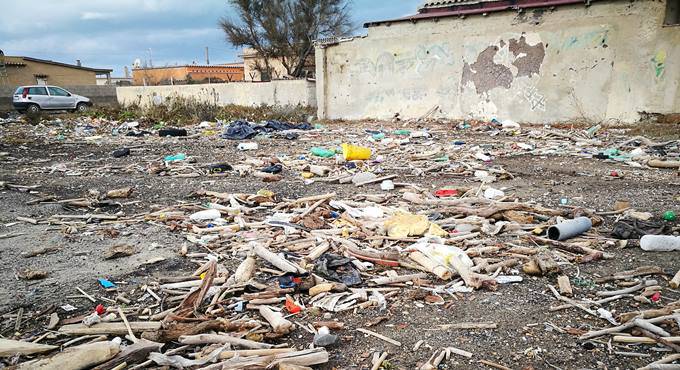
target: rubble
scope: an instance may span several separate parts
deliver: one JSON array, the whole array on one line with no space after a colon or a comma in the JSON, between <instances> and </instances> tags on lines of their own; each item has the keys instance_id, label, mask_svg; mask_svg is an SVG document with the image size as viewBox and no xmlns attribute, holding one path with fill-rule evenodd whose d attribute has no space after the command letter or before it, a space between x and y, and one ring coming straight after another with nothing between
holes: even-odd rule
<instances>
[{"instance_id":1,"label":"rubble","mask_svg":"<svg viewBox=\"0 0 680 370\"><path fill-rule=\"evenodd\" d=\"M125 276L103 272L90 278L102 285L60 284L58 301L30 307L31 312L9 309L2 318L15 330L0 342L3 365L114 368L122 366L220 369L237 368L301 368L317 366L383 368L413 347L412 362L401 363L400 368L436 369L441 366L506 368L502 363L543 363L541 348L528 348L515 358L499 357L474 343L474 337L499 338L509 323L486 311L501 310L506 299L519 316L525 308L513 300L518 285L525 296L518 301L540 300L527 315L542 314L560 321L560 325L542 321L520 329L528 333L557 331L562 342L592 346L613 357L642 352L638 364L677 360L662 357L678 350L680 316L677 267L656 259L658 266L623 257L628 253L667 254L670 262L677 261L677 222L640 207L635 200L618 201L611 211L589 205L585 194L549 194L539 200L525 195L508 183L522 173L508 170L501 160L561 158L604 162L617 169L618 176L602 171L602 181L628 181L659 173L673 183L680 149L675 141L661 143L614 134L603 126L595 130L562 130L513 122L430 123L428 129L370 129L318 128L306 123L236 121L221 128L209 121L180 130L81 118L71 131L61 123L46 123L30 132L55 145L101 149L108 161L77 154L70 160L32 161L16 155L14 146L0 160L17 172L4 171L0 189L42 211L12 218L21 222L0 233L0 239L34 238L34 232L58 233L62 239L96 235L102 239L126 238L93 257L100 263L131 264ZM135 180L58 194L40 178L109 179L118 176ZM62 247L44 246L24 251L22 261L36 261L64 252ZM401 335L398 326L422 325L421 312L443 312L445 320ZM467 333L471 338L429 346L427 332ZM44 270L16 269L16 278L38 279L55 276L48 263ZM149 233L176 236L158 245L146 243L140 226L154 227ZM3 138L26 129L21 123L7 122L2 127ZM341 353L358 342L369 343L367 355ZM215 146L208 153L195 151L188 143L192 141ZM156 199L153 186L168 186L171 196ZM159 135L136 137L125 133L144 128ZM617 262L610 276L597 269ZM129 148L125 155L112 155L114 148ZM357 320L366 313L375 323ZM214 150L229 147L229 157ZM650 249L651 239L665 245ZM34 176L35 182L18 183ZM61 309L68 303L75 311Z\"/></svg>"}]
</instances>

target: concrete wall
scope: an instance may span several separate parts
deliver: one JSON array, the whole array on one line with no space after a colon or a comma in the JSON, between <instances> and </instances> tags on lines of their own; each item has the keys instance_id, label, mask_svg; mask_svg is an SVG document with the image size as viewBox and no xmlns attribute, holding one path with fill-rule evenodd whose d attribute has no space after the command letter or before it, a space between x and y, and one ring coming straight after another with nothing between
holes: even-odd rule
<instances>
[{"instance_id":1,"label":"concrete wall","mask_svg":"<svg viewBox=\"0 0 680 370\"><path fill-rule=\"evenodd\" d=\"M81 95L90 98L95 106L112 106L117 105L116 86L81 85L77 86L63 85L62 87L75 94ZM15 86L0 86L0 110L12 110L12 96L17 87Z\"/></svg>"},{"instance_id":2,"label":"concrete wall","mask_svg":"<svg viewBox=\"0 0 680 370\"><path fill-rule=\"evenodd\" d=\"M660 113L680 113L680 26L662 27L665 10L665 1L598 1L587 7L580 5L521 12L503 12L457 18L443 18L436 21L401 22L369 28L368 36L316 49L318 117L335 119L390 118L397 113L406 118L420 117L438 105L436 116L454 118L511 119L521 122L550 122L576 119L634 121L640 118L639 112Z\"/></svg>"},{"instance_id":3,"label":"concrete wall","mask_svg":"<svg viewBox=\"0 0 680 370\"><path fill-rule=\"evenodd\" d=\"M306 80L282 80L276 81L259 83L239 82L234 83L214 84L181 85L169 86L147 86L117 87L118 102L122 105L138 104L145 106L152 104L158 104L175 97L181 97L216 104L222 106L232 104L245 106L270 105L293 105L316 106L316 92L314 83Z\"/></svg>"}]
</instances>

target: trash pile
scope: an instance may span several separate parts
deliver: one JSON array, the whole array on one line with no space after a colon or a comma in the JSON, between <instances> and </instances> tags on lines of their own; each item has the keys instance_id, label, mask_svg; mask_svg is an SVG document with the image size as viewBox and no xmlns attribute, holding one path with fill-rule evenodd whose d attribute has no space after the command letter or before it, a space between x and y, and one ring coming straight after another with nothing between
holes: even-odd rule
<instances>
[{"instance_id":1,"label":"trash pile","mask_svg":"<svg viewBox=\"0 0 680 370\"><path fill-rule=\"evenodd\" d=\"M471 130L493 137L504 135L507 141L469 143L460 139L444 144L434 140L434 130L366 130L362 135L347 135L337 142L315 143L303 154L249 156L261 149L257 142L246 142L261 133L280 133L285 140L298 140L322 130L306 123L298 125L271 121L259 125L237 120L225 127L219 139L236 140L246 159L237 163L195 163L187 153L172 153L126 170L160 176L211 178L234 172L257 179L258 192L228 193L202 188L191 194L192 201L160 206L142 214L124 215L117 200L129 198L137 190L122 188L66 200L49 199L36 188L0 181L0 190L34 191L38 203L59 201L67 209L100 210L95 214L55 214L43 219L23 219L30 224L46 223L67 228L77 219L79 229L96 229L104 223L124 229L126 225L145 222L183 235L187 242L176 250L194 272L170 274L135 286L99 278L102 298L78 288L94 308L89 312L73 316L67 306L30 314L45 328L20 335L23 309L14 315L17 337L0 340L1 360L20 369L45 368L138 369L152 367L219 369L304 369L329 362L347 336L360 336L389 345L396 351L414 344L414 353L424 342L402 343L374 328L356 327L337 318L341 313L372 311L377 317L408 291L417 292L424 303L444 306L482 291L503 292L508 285L539 277L556 302L545 310L584 313L596 323L594 329L552 326L555 331L571 335L590 346L609 346L612 353L637 357L639 345L650 345L669 353L650 367L680 360L680 272L649 265L592 280L582 279L578 266L614 259L623 248L637 248L650 253L677 253L680 249L679 230L672 210L660 217L634 209L628 202L617 203L613 211L600 211L563 202L555 208L524 199L511 188L491 185L514 176L493 160L501 157L566 155L612 161L632 167L679 168L677 141L658 143L640 137L629 140L596 137L600 127L568 134L550 128L524 127L510 121L458 126L459 131ZM436 369L457 357L465 363L508 369L478 353L442 344L430 348L419 362L419 369ZM289 177L302 187L318 183L344 184L352 188L350 197L333 192L289 199L266 188L266 183L281 181ZM462 185L433 189L410 181L429 175L471 180ZM446 329L495 330L499 325L480 316L480 321L442 323ZM121 260L137 252L124 244L108 251L102 258ZM374 352L369 369L389 368L390 351ZM57 171L85 176L88 170L36 166L29 170L49 175ZM159 137L201 137L181 129L162 128ZM48 272L24 271L18 279L43 279ZM112 152L114 159L132 155L129 147ZM126 131L137 132L137 125L126 123ZM160 140L141 136L129 140ZM215 130L211 124L196 129Z\"/></svg>"}]
</instances>

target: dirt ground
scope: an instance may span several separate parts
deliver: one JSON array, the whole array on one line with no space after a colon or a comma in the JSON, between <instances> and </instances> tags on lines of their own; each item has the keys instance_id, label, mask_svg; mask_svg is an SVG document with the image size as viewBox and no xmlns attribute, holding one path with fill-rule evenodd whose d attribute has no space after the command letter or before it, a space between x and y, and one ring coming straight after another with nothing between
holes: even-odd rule
<instances>
[{"instance_id":1,"label":"dirt ground","mask_svg":"<svg viewBox=\"0 0 680 370\"><path fill-rule=\"evenodd\" d=\"M36 187L40 195L8 189L0 191L0 235L21 234L0 241L0 312L3 316L1 337L14 337L15 313L20 306L29 313L16 338L30 338L43 334L47 315L36 315L51 306L72 305L78 310L67 313L57 308L62 318L90 312L95 304L79 296L76 286L96 297L116 297L97 285L97 278L107 278L128 291L167 277L191 274L197 266L177 252L187 242L182 233L152 222L67 227L42 223L17 222L17 215L42 220L56 214L114 213L131 216L179 203L202 202L191 194L201 189L227 193L254 193L263 188L273 191L281 200L335 192L338 199L351 199L359 193L384 193L377 184L358 189L354 185L319 182L306 185L299 171L284 169L282 181L269 183L233 172L221 177L180 178L150 174L146 170L149 164L169 154L186 153L197 168L217 161L237 165L250 156L299 158L334 166L334 159L309 158L310 146L337 147L341 142L361 140L367 136L365 129L418 129L417 124L363 122L359 123L327 123L324 130L303 133L297 141L274 137L257 140L261 148L254 152L237 151L238 142L205 135L189 138L138 138L115 136L101 129L102 140L90 142L67 135L63 141L55 137L71 129L58 126L35 127L19 123L0 124L0 181ZM331 359L324 369L368 369L374 351L389 351L387 369L414 369L429 358L433 349L450 345L473 353L471 360L455 355L439 367L443 369L483 369L482 358L511 368L560 369L628 369L641 367L668 354L662 347L646 345L630 346L607 342L608 336L583 343L577 336L554 328L586 330L608 327L606 323L574 308L551 312L548 307L559 305L546 286L555 283L555 277L532 277L520 272L523 282L499 286L496 291L482 290L446 298L447 305L426 304L421 290L407 285L399 295L389 298L386 310L369 309L331 315L346 324L340 342L329 348ZM592 158L584 152L577 156L569 139L555 139L555 152L541 155L505 151L510 143L529 140L523 135L502 134L490 137L489 132L470 129L456 130L457 123L434 123L427 125L433 139L416 139L401 148L415 153L439 144L449 149L454 141L466 141L461 151L478 144L494 157L491 165L505 169L514 177L498 180L491 185L522 201L533 201L551 208L559 208L564 197L569 205L610 212L616 201L625 200L637 211L652 212L657 220L668 209L680 213L680 178L677 170L629 166L623 163ZM616 256L612 259L582 264L563 264L563 273L589 283L596 278L645 265L659 266L672 275L680 268L680 252L650 253L635 247L620 248L612 243L606 250ZM447 186L479 187L474 177L434 172L413 174L418 165L398 151L376 151L384 160L370 168L399 176L395 181L410 183L431 191ZM65 209L60 203L26 204L45 193L63 199L85 197L91 188L101 192L128 186L135 188L132 197L120 201L120 206L97 209ZM438 325L459 322L496 322L497 329L473 330L441 330ZM354 330L383 315L387 319L369 329L401 342L400 348ZM111 245L132 244L139 253L119 259L104 260L102 255ZM616 289L616 284L574 284L574 297L593 298L595 290ZM624 299L605 306L615 314L655 306ZM668 289L667 276L656 276L662 288L660 306L680 299L680 291ZM301 348L311 343L312 335L300 329L280 340ZM49 271L48 278L31 281L16 279L16 272L26 268ZM59 247L55 252L27 258L21 255L46 246ZM616 216L609 216L596 232L605 237ZM114 159L110 152L123 147L132 148L132 155ZM293 319L300 324L320 319L310 312ZM602 149L615 140L615 135L604 135ZM189 252L206 252L205 248L189 243ZM228 271L233 271L239 261L224 261ZM399 190L388 191L396 196L389 204L399 203ZM411 351L418 340L426 341L417 352ZM145 264L149 259L163 257L162 262ZM515 242L512 238L499 238L498 243ZM617 352L638 352L631 357ZM534 140L544 146L545 139Z\"/></svg>"}]
</instances>

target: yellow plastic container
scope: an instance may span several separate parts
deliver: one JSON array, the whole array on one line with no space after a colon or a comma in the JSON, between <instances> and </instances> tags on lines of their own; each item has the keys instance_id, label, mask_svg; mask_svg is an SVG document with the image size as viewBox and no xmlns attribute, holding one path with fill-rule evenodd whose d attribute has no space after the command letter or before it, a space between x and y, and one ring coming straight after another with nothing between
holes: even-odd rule
<instances>
[{"instance_id":1,"label":"yellow plastic container","mask_svg":"<svg viewBox=\"0 0 680 370\"><path fill-rule=\"evenodd\" d=\"M343 156L345 160L366 160L370 158L372 153L371 149L369 148L343 143L341 145L343 152Z\"/></svg>"}]
</instances>

